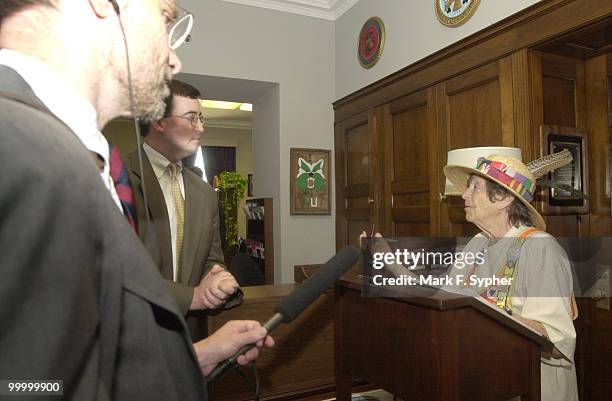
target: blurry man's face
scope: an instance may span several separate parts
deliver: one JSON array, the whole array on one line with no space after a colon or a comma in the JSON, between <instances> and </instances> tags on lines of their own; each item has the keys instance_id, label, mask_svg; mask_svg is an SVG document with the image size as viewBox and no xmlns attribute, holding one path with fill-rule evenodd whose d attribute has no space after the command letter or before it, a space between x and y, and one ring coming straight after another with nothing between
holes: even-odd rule
<instances>
[{"instance_id":1,"label":"blurry man's face","mask_svg":"<svg viewBox=\"0 0 612 401\"><path fill-rule=\"evenodd\" d=\"M122 13L122 19L126 32L129 50L133 90L137 111L143 119L151 121L160 119L163 115L165 107L164 100L169 94L168 83L172 78L173 73L177 73L180 68L180 63L174 51L169 48L167 30L174 21L176 10L174 0L131 0ZM125 65L118 62L116 66L119 72L120 81L126 94L128 93L128 83ZM117 54L117 59L125 63L125 55ZM117 52L124 52L123 46L119 46Z\"/></svg>"},{"instance_id":2,"label":"blurry man's face","mask_svg":"<svg viewBox=\"0 0 612 401\"><path fill-rule=\"evenodd\" d=\"M171 151L178 161L196 152L200 143L200 138L204 128L198 117L201 112L200 106L198 100L180 96L174 96L171 116L163 119L162 122L164 128L163 133L164 140ZM195 125L191 122L196 121Z\"/></svg>"}]
</instances>

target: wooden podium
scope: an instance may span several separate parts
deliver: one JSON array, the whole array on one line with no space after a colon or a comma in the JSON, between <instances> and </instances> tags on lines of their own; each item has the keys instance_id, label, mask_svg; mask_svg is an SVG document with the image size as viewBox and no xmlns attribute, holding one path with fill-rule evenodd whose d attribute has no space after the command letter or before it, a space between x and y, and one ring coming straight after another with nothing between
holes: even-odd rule
<instances>
[{"instance_id":1,"label":"wooden podium","mask_svg":"<svg viewBox=\"0 0 612 401\"><path fill-rule=\"evenodd\" d=\"M337 401L351 400L351 380L358 377L386 390L407 401L504 401L520 395L522 400L535 401L540 400L540 350L551 351L553 346L550 342L501 313L475 299L419 287L410 290L413 296L400 298L386 297L361 297L361 280L356 277L340 280L336 287L335 310L335 348Z\"/></svg>"}]
</instances>

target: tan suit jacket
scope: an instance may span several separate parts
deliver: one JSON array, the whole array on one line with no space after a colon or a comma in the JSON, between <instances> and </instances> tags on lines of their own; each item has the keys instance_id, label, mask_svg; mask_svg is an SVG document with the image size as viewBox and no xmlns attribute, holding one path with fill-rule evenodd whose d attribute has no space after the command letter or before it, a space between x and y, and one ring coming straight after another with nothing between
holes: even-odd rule
<instances>
[{"instance_id":1,"label":"tan suit jacket","mask_svg":"<svg viewBox=\"0 0 612 401\"><path fill-rule=\"evenodd\" d=\"M142 151L145 182L149 206L149 216L152 227L147 227L147 219L144 208L142 185L142 176L140 172L137 151L126 156L125 163L129 173L137 208L139 229L139 236L160 270L177 301L181 310L187 316L187 320L194 342L205 336L205 314L188 311L193 297L193 290L214 264L224 265L224 261L219 232L219 217L217 196L212 187L187 168L182 168L185 192L185 221L183 246L180 258L182 268L177 282L172 282L173 272L171 234L168 213L161 188L146 153Z\"/></svg>"}]
</instances>

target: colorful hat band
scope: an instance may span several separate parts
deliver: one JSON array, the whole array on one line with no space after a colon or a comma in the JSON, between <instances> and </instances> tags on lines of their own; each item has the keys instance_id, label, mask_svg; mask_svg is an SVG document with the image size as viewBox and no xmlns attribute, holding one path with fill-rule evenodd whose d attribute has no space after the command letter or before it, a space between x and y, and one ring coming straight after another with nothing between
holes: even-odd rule
<instances>
[{"instance_id":1,"label":"colorful hat band","mask_svg":"<svg viewBox=\"0 0 612 401\"><path fill-rule=\"evenodd\" d=\"M481 157L478 160L476 168L477 170L503 184L517 193L529 203L533 198L533 194L535 190L535 183L530 179L521 174L509 166L501 162L486 159Z\"/></svg>"}]
</instances>

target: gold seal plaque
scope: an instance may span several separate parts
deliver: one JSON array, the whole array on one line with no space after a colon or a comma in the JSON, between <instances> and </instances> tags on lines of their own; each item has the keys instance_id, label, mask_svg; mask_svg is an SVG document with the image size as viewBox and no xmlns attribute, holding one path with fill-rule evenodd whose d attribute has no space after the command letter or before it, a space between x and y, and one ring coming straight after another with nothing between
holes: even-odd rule
<instances>
[{"instance_id":1,"label":"gold seal plaque","mask_svg":"<svg viewBox=\"0 0 612 401\"><path fill-rule=\"evenodd\" d=\"M434 0L436 14L439 21L446 26L455 27L463 24L471 17L477 8L481 0Z\"/></svg>"}]
</instances>

